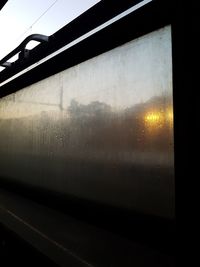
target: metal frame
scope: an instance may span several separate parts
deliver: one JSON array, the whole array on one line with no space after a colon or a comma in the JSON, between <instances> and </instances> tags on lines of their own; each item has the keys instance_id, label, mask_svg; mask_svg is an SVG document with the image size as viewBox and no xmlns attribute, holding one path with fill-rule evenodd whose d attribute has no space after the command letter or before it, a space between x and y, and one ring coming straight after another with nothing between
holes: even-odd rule
<instances>
[{"instance_id":1,"label":"metal frame","mask_svg":"<svg viewBox=\"0 0 200 267\"><path fill-rule=\"evenodd\" d=\"M29 36L21 43L21 44L6 56L2 59L0 61L0 66L8 68L7 67L11 68L14 63L6 61L8 60L14 56L19 53L19 57L17 61L19 60L21 64L23 64L23 60L27 59L29 55L29 51L30 50L26 49L27 44L31 41L37 41L41 43L46 42L48 42L49 38L49 37L44 35L38 34L33 34Z\"/></svg>"}]
</instances>

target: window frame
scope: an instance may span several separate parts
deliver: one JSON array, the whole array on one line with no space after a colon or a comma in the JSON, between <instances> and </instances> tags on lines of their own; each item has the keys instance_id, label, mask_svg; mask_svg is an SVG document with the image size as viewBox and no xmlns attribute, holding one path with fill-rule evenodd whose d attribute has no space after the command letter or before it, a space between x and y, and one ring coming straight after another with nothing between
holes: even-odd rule
<instances>
[{"instance_id":1,"label":"window frame","mask_svg":"<svg viewBox=\"0 0 200 267\"><path fill-rule=\"evenodd\" d=\"M162 0L154 0L123 18L68 49L40 65L4 85L0 89L0 97L4 97L25 87L78 64L137 38L171 24L172 30L173 94L174 96L174 132L175 154L175 163L178 164L180 158L179 143L180 145L179 136L180 128L178 121L180 115L176 116L177 111L179 115L180 106L179 108L180 99L176 92L179 88L178 80L180 79L179 70L180 62L177 56L177 52L179 41L177 38L178 27L175 18L176 11L175 6L172 1ZM68 199L69 204L66 211L62 196L58 196L56 201L52 200L52 192L46 192L45 197L43 191L39 191L35 192L32 188L25 188L16 184L9 184L7 188L17 190L22 194L31 196L38 201L65 211L70 213L74 216L79 218L101 226L126 236L142 240L154 246L161 247L169 251L173 250L173 244L175 229L175 220L162 219L152 216L133 213L100 205L77 199ZM25 68L58 49L70 41L70 38L77 38L74 33L80 36L89 30L88 25L98 26L114 16L130 7L134 2L137 3L141 1L120 1L116 8L112 10L115 1L104 1L100 2L69 24L54 34L48 44L41 44L32 51L28 60L22 64L16 63L13 68L4 70L0 75L0 83L6 80ZM175 165L175 176L179 174L179 165ZM133 223L138 229L138 235L132 228ZM106 213L107 219L103 218ZM133 25L137 25L134 27L129 27ZM67 36L66 40L63 36ZM92 212L93 216L89 213Z\"/></svg>"}]
</instances>

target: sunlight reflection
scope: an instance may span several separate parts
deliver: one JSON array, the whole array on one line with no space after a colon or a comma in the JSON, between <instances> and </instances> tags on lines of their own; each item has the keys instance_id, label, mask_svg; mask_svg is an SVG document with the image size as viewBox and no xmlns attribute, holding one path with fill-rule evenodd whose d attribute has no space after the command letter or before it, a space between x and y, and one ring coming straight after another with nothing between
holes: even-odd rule
<instances>
[{"instance_id":1,"label":"sunlight reflection","mask_svg":"<svg viewBox=\"0 0 200 267\"><path fill-rule=\"evenodd\" d=\"M151 125L158 125L162 123L164 119L163 116L164 115L160 112L152 111L154 112L148 112L145 116L145 122Z\"/></svg>"},{"instance_id":2,"label":"sunlight reflection","mask_svg":"<svg viewBox=\"0 0 200 267\"><path fill-rule=\"evenodd\" d=\"M158 129L158 128L162 128L168 126L171 128L173 125L173 111L172 107L167 107L165 111L160 111L156 110L152 111L147 111L147 112L144 117L145 124L147 128Z\"/></svg>"}]
</instances>

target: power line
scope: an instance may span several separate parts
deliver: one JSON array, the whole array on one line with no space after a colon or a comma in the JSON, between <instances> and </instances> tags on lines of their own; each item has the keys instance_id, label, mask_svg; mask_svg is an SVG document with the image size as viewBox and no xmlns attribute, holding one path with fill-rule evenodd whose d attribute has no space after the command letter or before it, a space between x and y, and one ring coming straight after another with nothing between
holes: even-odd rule
<instances>
[{"instance_id":1,"label":"power line","mask_svg":"<svg viewBox=\"0 0 200 267\"><path fill-rule=\"evenodd\" d=\"M23 34L20 35L16 41L17 41L29 31L29 29L30 29L44 16L56 3L57 2L60 0L56 0L41 14L25 31L24 30Z\"/></svg>"}]
</instances>

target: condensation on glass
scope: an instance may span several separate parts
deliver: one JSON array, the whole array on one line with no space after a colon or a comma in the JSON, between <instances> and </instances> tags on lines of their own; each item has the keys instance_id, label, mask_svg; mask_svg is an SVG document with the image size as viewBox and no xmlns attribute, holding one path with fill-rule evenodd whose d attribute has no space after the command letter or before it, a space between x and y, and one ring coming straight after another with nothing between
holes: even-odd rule
<instances>
[{"instance_id":1,"label":"condensation on glass","mask_svg":"<svg viewBox=\"0 0 200 267\"><path fill-rule=\"evenodd\" d=\"M172 78L171 27L167 26L125 44L112 50L34 84L0 100L0 176L8 179L70 195L102 203L164 217L173 218L174 214L174 166L173 133Z\"/></svg>"}]
</instances>

